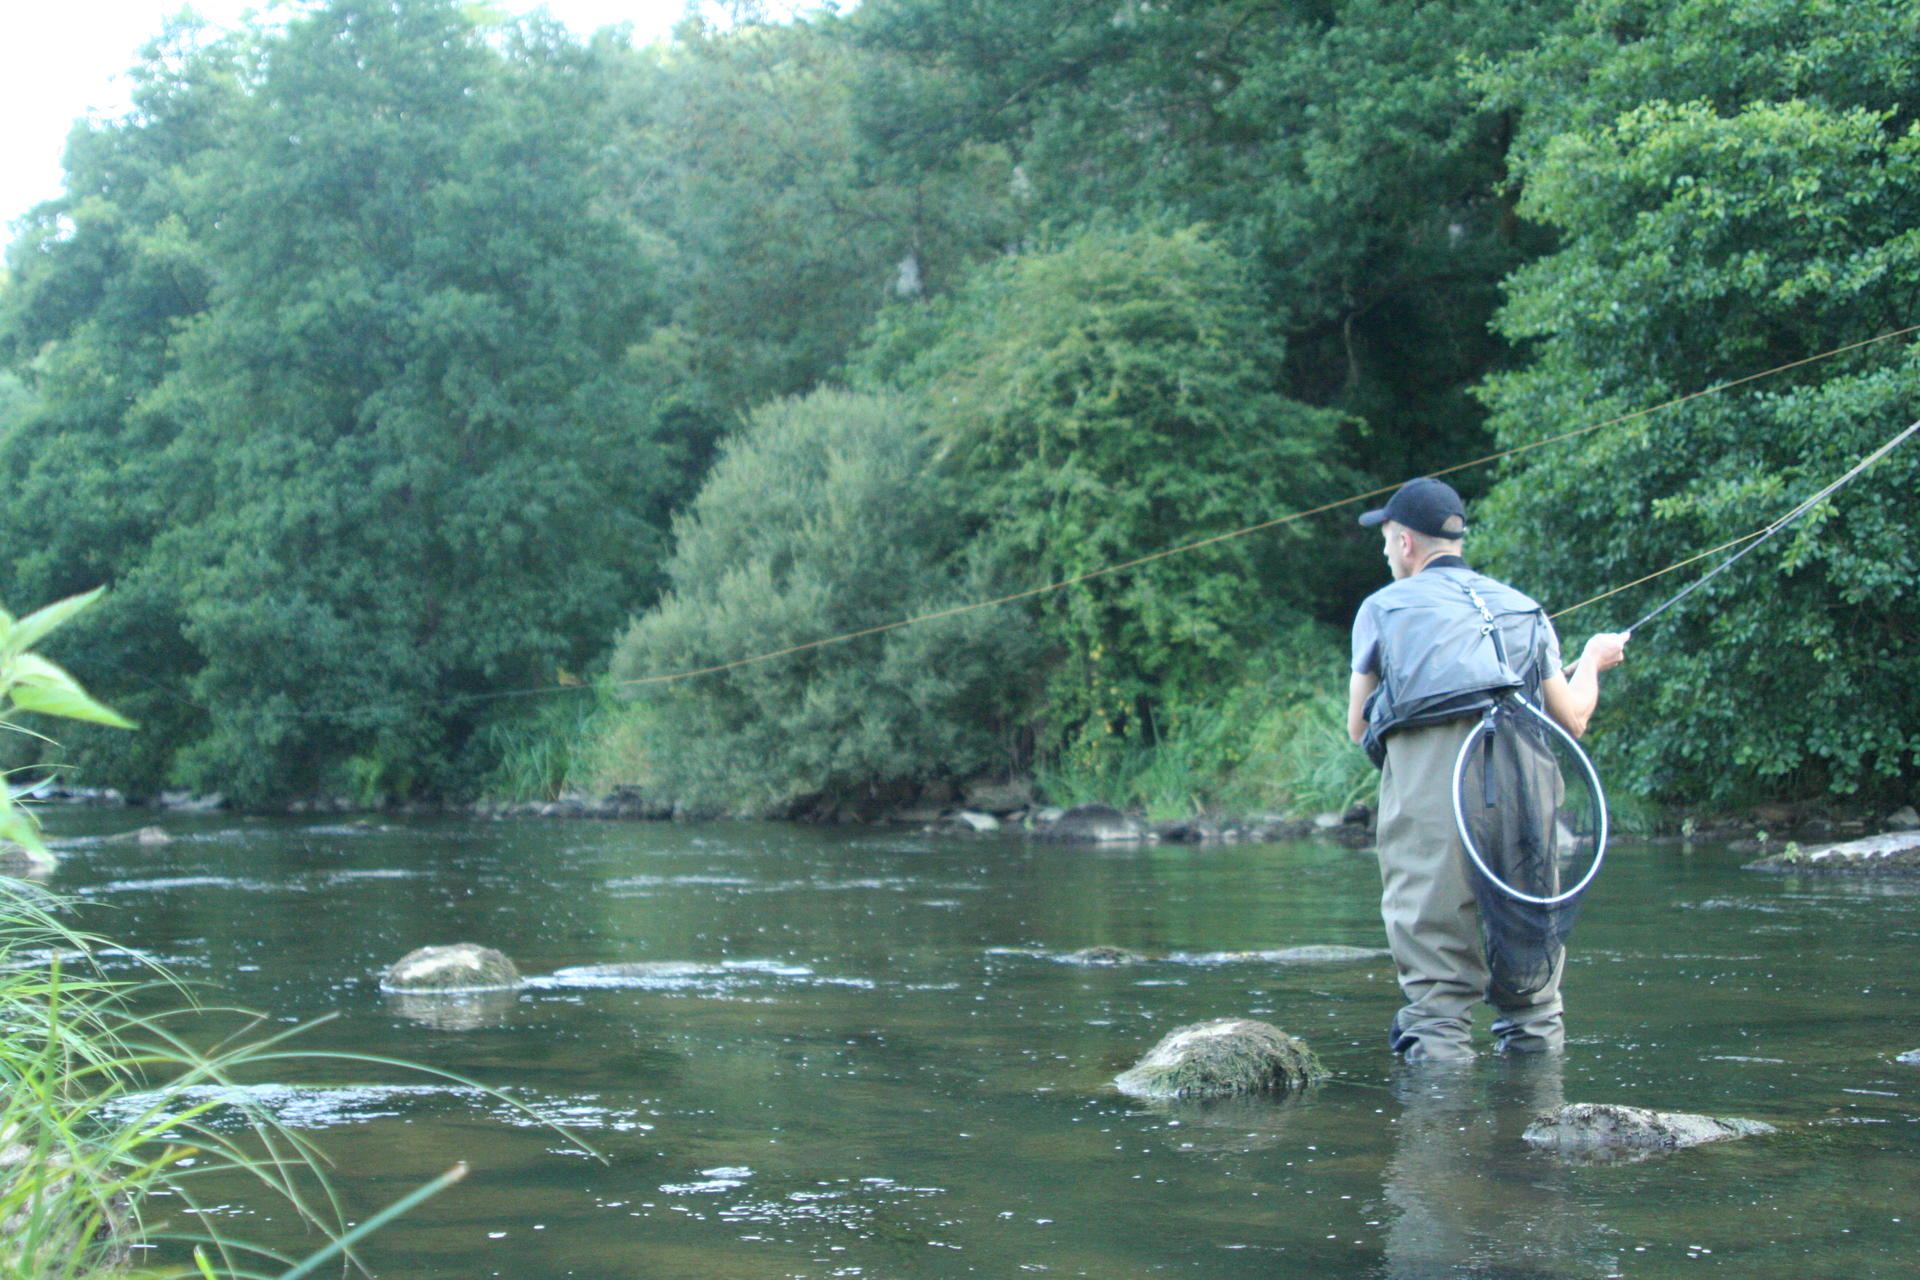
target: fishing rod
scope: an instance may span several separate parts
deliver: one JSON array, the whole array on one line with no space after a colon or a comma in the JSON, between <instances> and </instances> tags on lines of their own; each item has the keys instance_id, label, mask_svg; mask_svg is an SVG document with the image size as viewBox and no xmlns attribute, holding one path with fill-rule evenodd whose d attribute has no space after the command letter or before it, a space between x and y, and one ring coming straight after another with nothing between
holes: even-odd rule
<instances>
[{"instance_id":1,"label":"fishing rod","mask_svg":"<svg viewBox=\"0 0 1920 1280\"><path fill-rule=\"evenodd\" d=\"M1624 584L1599 593L1550 615L1550 620L1556 620L1588 606L1701 560L1728 548L1746 544L1720 564L1660 604L1624 630L1624 634L1631 635L1685 598L1705 585L1831 495L1849 483L1920 430L1920 421L1916 421L1881 445L1841 476L1768 525L1758 530Z\"/></svg>"},{"instance_id":2,"label":"fishing rod","mask_svg":"<svg viewBox=\"0 0 1920 1280\"><path fill-rule=\"evenodd\" d=\"M1656 607L1625 630L1630 633L1636 631L1702 587L1787 527L1819 503L1851 482L1870 467L1920 430L1920 421L1916 421L1877 448L1844 474L1751 537L1751 541L1720 564Z\"/></svg>"},{"instance_id":3,"label":"fishing rod","mask_svg":"<svg viewBox=\"0 0 1920 1280\"><path fill-rule=\"evenodd\" d=\"M1490 930L1487 945L1500 951L1504 962L1537 975L1570 930L1579 900L1598 873L1606 854L1609 822L1605 793L1594 763L1574 737L1528 698L1518 694L1493 706L1463 741L1453 764L1451 795L1456 830L1476 872L1476 901L1499 926ZM1846 472L1755 533L1735 541L1747 544L1634 622L1627 632L1635 632L1684 600L1854 480L1920 430L1918 420L1866 455ZM1537 777L1538 762L1556 756L1550 772L1563 783L1544 788ZM1587 604L1635 585L1636 581L1583 602ZM1475 597L1490 630L1494 619Z\"/></svg>"}]
</instances>

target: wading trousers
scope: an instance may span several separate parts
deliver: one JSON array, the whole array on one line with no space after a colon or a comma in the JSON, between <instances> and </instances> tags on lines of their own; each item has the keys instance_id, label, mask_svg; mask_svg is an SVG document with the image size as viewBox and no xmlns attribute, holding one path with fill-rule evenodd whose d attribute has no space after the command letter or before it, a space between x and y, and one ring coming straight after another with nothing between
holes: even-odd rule
<instances>
[{"instance_id":1,"label":"wading trousers","mask_svg":"<svg viewBox=\"0 0 1920 1280\"><path fill-rule=\"evenodd\" d=\"M1484 998L1499 1014L1491 1028L1501 1052L1559 1052L1564 1040L1559 987L1565 952L1555 956L1551 978L1541 990L1519 999L1490 989L1468 859L1458 833L1451 800L1453 764L1477 717L1392 732L1386 739L1387 757L1381 780L1377 843L1383 887L1382 916L1406 1006L1396 1015L1389 1033L1394 1048L1410 1060L1471 1057L1471 1006Z\"/></svg>"}]
</instances>

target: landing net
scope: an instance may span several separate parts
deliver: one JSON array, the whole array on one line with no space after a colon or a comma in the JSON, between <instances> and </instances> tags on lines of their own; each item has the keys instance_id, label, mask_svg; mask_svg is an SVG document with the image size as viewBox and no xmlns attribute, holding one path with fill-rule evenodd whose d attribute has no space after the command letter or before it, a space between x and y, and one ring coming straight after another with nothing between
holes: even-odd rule
<instances>
[{"instance_id":1,"label":"landing net","mask_svg":"<svg viewBox=\"0 0 1920 1280\"><path fill-rule=\"evenodd\" d=\"M1576 919L1582 895L1599 870L1606 848L1607 822L1604 795L1592 762L1569 733L1533 704L1517 694L1499 699L1465 740L1454 766L1453 800L1456 822L1471 863L1487 962L1494 987L1505 996L1526 996L1548 986Z\"/></svg>"}]
</instances>

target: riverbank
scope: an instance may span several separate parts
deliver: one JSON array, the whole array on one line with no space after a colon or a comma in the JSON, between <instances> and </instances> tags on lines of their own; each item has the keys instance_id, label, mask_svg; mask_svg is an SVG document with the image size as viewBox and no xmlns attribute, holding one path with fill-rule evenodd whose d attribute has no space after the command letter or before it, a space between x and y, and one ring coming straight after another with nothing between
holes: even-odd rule
<instances>
[{"instance_id":1,"label":"riverbank","mask_svg":"<svg viewBox=\"0 0 1920 1280\"><path fill-rule=\"evenodd\" d=\"M1373 814L1368 803L1313 814L1204 812L1174 818L1153 818L1139 810L1100 805L1055 806L1026 779L979 785L940 798L921 794L909 799L876 797L873 803L826 802L758 818L806 825L907 827L946 834L1022 833L1037 838L1092 843L1145 842L1183 844L1292 839L1315 835L1356 846L1371 843ZM1768 803L1721 813L1676 806L1635 813L1628 828L1635 839L1652 843L1723 842L1740 853L1773 854L1793 845L1846 840L1877 833L1920 830L1920 813L1912 803L1892 808L1835 800ZM619 788L599 797L574 792L543 800L413 801L372 806L346 797L308 797L265 812L293 815L363 816L382 813L491 819L524 818L626 822L697 822L737 817L647 795L636 788ZM45 793L42 803L183 813L208 813L230 808L221 794L166 791L147 797L129 797L110 789L68 789Z\"/></svg>"}]
</instances>

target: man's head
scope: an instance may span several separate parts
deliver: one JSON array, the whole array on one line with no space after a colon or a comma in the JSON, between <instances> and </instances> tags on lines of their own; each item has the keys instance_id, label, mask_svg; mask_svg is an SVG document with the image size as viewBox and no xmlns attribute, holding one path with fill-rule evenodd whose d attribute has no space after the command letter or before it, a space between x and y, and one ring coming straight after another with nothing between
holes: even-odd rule
<instances>
[{"instance_id":1,"label":"man's head","mask_svg":"<svg viewBox=\"0 0 1920 1280\"><path fill-rule=\"evenodd\" d=\"M1433 478L1418 478L1398 488L1383 508L1366 512L1359 517L1359 524L1369 527L1382 526L1384 553L1396 579L1408 577L1437 555L1458 554L1467 526L1463 502L1455 490L1444 482Z\"/></svg>"}]
</instances>

